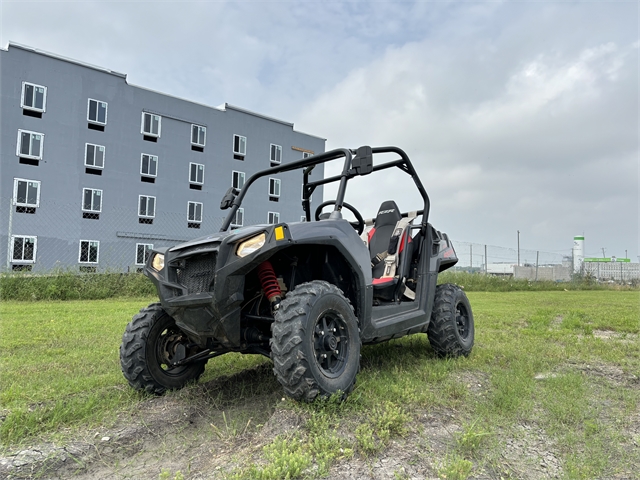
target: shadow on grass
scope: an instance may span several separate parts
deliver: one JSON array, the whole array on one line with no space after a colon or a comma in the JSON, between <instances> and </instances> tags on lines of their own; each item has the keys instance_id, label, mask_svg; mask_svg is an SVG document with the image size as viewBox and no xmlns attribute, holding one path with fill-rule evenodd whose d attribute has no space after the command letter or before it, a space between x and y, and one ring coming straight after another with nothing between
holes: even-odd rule
<instances>
[{"instance_id":1,"label":"shadow on grass","mask_svg":"<svg viewBox=\"0 0 640 480\"><path fill-rule=\"evenodd\" d=\"M429 344L426 334L414 334L399 339L372 345L367 345L363 346L361 354L361 370L378 369L395 369L399 367L404 367L415 366L424 362L438 359L438 357Z\"/></svg>"}]
</instances>

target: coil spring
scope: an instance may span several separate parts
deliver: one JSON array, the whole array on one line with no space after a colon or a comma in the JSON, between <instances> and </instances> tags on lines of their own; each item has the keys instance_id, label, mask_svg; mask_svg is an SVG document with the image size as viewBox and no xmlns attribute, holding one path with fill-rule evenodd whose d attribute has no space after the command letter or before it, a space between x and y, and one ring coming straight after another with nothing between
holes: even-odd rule
<instances>
[{"instance_id":1,"label":"coil spring","mask_svg":"<svg viewBox=\"0 0 640 480\"><path fill-rule=\"evenodd\" d=\"M281 290L272 265L269 261L265 261L259 265L257 269L258 276L265 294L270 302L275 301L276 297L280 298L282 294Z\"/></svg>"}]
</instances>

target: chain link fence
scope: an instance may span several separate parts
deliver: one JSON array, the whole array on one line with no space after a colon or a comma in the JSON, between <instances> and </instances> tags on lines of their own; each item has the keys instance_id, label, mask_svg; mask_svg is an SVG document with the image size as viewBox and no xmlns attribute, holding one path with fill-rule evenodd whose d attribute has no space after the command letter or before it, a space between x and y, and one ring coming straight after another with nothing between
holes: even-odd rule
<instances>
[{"instance_id":1,"label":"chain link fence","mask_svg":"<svg viewBox=\"0 0 640 480\"><path fill-rule=\"evenodd\" d=\"M40 205L37 195L15 203L13 198L0 198L0 272L25 271L45 274L57 270L87 272L134 272L140 270L145 262L150 249L170 246L218 232L227 213L218 209L218 205L190 202L182 212L159 210L147 201L140 204L138 212L129 208L105 208L95 196L87 195L82 204L61 204L49 201ZM485 274L506 275L533 280L568 281L573 275L572 257L557 253L495 246L453 240L459 261L454 270ZM640 264L586 263L582 265L583 274L599 280L629 281L640 279ZM240 209L232 228L257 224L300 221L303 214L301 206L297 214L252 213L251 209Z\"/></svg>"},{"instance_id":2,"label":"chain link fence","mask_svg":"<svg viewBox=\"0 0 640 480\"><path fill-rule=\"evenodd\" d=\"M129 208L105 208L93 198L88 198L86 204L61 204L49 201L44 205L34 200L31 204L14 204L13 199L1 198L0 203L0 271L27 271L45 273L60 269L85 272L129 272L138 270L144 265L148 251L152 248L167 247L218 232L226 216L227 211L220 211L217 205L192 202L185 204L183 212L163 211L145 201L138 212ZM284 213L270 212L253 214L247 209L240 209L231 228L257 224L300 221L303 213L300 206L300 212L290 218Z\"/></svg>"},{"instance_id":3,"label":"chain link fence","mask_svg":"<svg viewBox=\"0 0 640 480\"><path fill-rule=\"evenodd\" d=\"M508 273L501 271L503 267L523 266L553 266L558 265L571 266L571 258L558 253L539 251L527 249L520 249L458 241L454 241L454 245L459 261L456 268L468 271L487 273Z\"/></svg>"}]
</instances>

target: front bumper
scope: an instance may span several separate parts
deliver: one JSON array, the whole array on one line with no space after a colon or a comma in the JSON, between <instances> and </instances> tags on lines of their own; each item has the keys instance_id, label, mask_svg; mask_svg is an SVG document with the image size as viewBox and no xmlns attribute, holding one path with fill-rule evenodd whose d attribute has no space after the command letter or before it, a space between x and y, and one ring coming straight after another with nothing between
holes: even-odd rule
<instances>
[{"instance_id":1,"label":"front bumper","mask_svg":"<svg viewBox=\"0 0 640 480\"><path fill-rule=\"evenodd\" d=\"M205 348L209 339L213 339L215 344L227 349L237 349L241 347L241 307L244 300L245 275L271 254L271 250L275 247L275 240L271 240L274 229L249 227L239 230L187 243L162 251L155 251L150 257L145 268L145 273L156 286L161 303L166 312L174 318L178 326L195 342ZM259 252L245 257L238 257L235 252L239 243L263 232L267 234L268 242ZM163 270L158 271L151 267L154 253L161 253L165 254Z\"/></svg>"}]
</instances>

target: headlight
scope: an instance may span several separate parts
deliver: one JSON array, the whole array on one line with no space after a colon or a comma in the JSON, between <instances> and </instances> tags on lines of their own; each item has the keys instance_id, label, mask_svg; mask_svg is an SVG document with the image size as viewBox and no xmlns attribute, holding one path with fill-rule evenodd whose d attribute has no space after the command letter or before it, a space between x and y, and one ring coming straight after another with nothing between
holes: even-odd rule
<instances>
[{"instance_id":1,"label":"headlight","mask_svg":"<svg viewBox=\"0 0 640 480\"><path fill-rule=\"evenodd\" d=\"M157 253L153 258L151 265L156 271L161 271L164 267L164 256L165 255Z\"/></svg>"},{"instance_id":2,"label":"headlight","mask_svg":"<svg viewBox=\"0 0 640 480\"><path fill-rule=\"evenodd\" d=\"M251 254L255 252L265 245L266 237L265 232L247 240L239 244L236 253L239 257L244 257Z\"/></svg>"}]
</instances>

